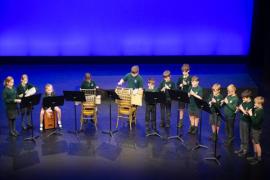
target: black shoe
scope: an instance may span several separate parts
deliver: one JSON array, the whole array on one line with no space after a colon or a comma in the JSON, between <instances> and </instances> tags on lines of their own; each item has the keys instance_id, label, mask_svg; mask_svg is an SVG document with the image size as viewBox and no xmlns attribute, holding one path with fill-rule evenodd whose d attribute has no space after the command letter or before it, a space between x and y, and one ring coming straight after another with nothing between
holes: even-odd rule
<instances>
[{"instance_id":1,"label":"black shoe","mask_svg":"<svg viewBox=\"0 0 270 180\"><path fill-rule=\"evenodd\" d=\"M33 125L32 124L28 124L27 127L28 129L32 129L33 127Z\"/></svg>"},{"instance_id":2,"label":"black shoe","mask_svg":"<svg viewBox=\"0 0 270 180\"><path fill-rule=\"evenodd\" d=\"M254 156L252 156L245 158L249 161L253 161L258 159Z\"/></svg>"},{"instance_id":3,"label":"black shoe","mask_svg":"<svg viewBox=\"0 0 270 180\"><path fill-rule=\"evenodd\" d=\"M239 158L240 157L242 157L246 158L247 156L247 151L245 149L242 153L238 153Z\"/></svg>"},{"instance_id":4,"label":"black shoe","mask_svg":"<svg viewBox=\"0 0 270 180\"><path fill-rule=\"evenodd\" d=\"M152 130L155 131L153 132L159 134L159 131L156 129Z\"/></svg>"},{"instance_id":5,"label":"black shoe","mask_svg":"<svg viewBox=\"0 0 270 180\"><path fill-rule=\"evenodd\" d=\"M192 134L194 135L197 134L198 130L198 127L195 127L195 125L191 133Z\"/></svg>"},{"instance_id":6,"label":"black shoe","mask_svg":"<svg viewBox=\"0 0 270 180\"><path fill-rule=\"evenodd\" d=\"M17 137L18 136L14 131L10 131L9 134L9 135L13 137Z\"/></svg>"},{"instance_id":7,"label":"black shoe","mask_svg":"<svg viewBox=\"0 0 270 180\"><path fill-rule=\"evenodd\" d=\"M152 131L148 128L147 130L146 128L146 135L150 134L151 132Z\"/></svg>"},{"instance_id":8,"label":"black shoe","mask_svg":"<svg viewBox=\"0 0 270 180\"><path fill-rule=\"evenodd\" d=\"M27 131L27 127L26 126L22 126L22 130L25 131Z\"/></svg>"},{"instance_id":9,"label":"black shoe","mask_svg":"<svg viewBox=\"0 0 270 180\"><path fill-rule=\"evenodd\" d=\"M18 137L19 135L19 133L16 129L12 131L15 133Z\"/></svg>"},{"instance_id":10,"label":"black shoe","mask_svg":"<svg viewBox=\"0 0 270 180\"><path fill-rule=\"evenodd\" d=\"M165 123L160 123L160 127L165 127Z\"/></svg>"},{"instance_id":11,"label":"black shoe","mask_svg":"<svg viewBox=\"0 0 270 180\"><path fill-rule=\"evenodd\" d=\"M262 161L257 159L255 160L250 162L249 164L252 165L256 165L261 164Z\"/></svg>"},{"instance_id":12,"label":"black shoe","mask_svg":"<svg viewBox=\"0 0 270 180\"><path fill-rule=\"evenodd\" d=\"M194 126L190 126L188 131L189 135L190 133L191 135L194 128Z\"/></svg>"},{"instance_id":13,"label":"black shoe","mask_svg":"<svg viewBox=\"0 0 270 180\"><path fill-rule=\"evenodd\" d=\"M225 140L224 143L225 146L231 146L233 142L233 140L231 139L227 140Z\"/></svg>"},{"instance_id":14,"label":"black shoe","mask_svg":"<svg viewBox=\"0 0 270 180\"><path fill-rule=\"evenodd\" d=\"M235 150L234 153L237 154L243 153L244 150L242 149L238 149L240 150Z\"/></svg>"}]
</instances>

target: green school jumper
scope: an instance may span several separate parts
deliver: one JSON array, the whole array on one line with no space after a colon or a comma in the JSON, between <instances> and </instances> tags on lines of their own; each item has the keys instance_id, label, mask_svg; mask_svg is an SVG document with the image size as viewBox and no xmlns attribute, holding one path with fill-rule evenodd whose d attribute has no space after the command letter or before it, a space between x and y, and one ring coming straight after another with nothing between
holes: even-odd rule
<instances>
[{"instance_id":1,"label":"green school jumper","mask_svg":"<svg viewBox=\"0 0 270 180\"><path fill-rule=\"evenodd\" d=\"M95 81L90 80L92 81L88 82L90 81L85 81L85 79L82 83L80 88L83 89L95 89L96 88L96 84Z\"/></svg>"},{"instance_id":2,"label":"green school jumper","mask_svg":"<svg viewBox=\"0 0 270 180\"><path fill-rule=\"evenodd\" d=\"M189 109L189 114L191 115L198 116L199 118L201 110L197 105L195 101L195 97L191 96L190 97L190 102L188 107ZM195 87L190 87L188 92L192 91L191 90L196 94L201 97L202 97L203 93L203 91L201 87L199 86Z\"/></svg>"},{"instance_id":3,"label":"green school jumper","mask_svg":"<svg viewBox=\"0 0 270 180\"><path fill-rule=\"evenodd\" d=\"M143 80L141 76L139 75L138 75L134 77L130 74L132 73L129 73L125 75L123 79L126 83L127 81L127 87L130 88L134 89L143 88Z\"/></svg>"},{"instance_id":4,"label":"green school jumper","mask_svg":"<svg viewBox=\"0 0 270 180\"><path fill-rule=\"evenodd\" d=\"M216 103L213 103L211 107L211 112L212 112L210 116L210 124L213 125L217 124L217 126L220 126L221 121L221 117L219 115L217 118L216 110L214 109L219 109L220 111L221 105L221 101L223 100L223 96L220 94L217 96L213 96L215 95L211 94L208 99L208 101L209 103L212 99L213 97L216 101Z\"/></svg>"},{"instance_id":5,"label":"green school jumper","mask_svg":"<svg viewBox=\"0 0 270 180\"><path fill-rule=\"evenodd\" d=\"M14 101L17 97L17 93L15 89L16 88L11 88L5 87L3 91L3 98L5 105L6 109L7 117L9 120L13 119L17 119L16 118L18 114L17 107L17 105Z\"/></svg>"}]
</instances>

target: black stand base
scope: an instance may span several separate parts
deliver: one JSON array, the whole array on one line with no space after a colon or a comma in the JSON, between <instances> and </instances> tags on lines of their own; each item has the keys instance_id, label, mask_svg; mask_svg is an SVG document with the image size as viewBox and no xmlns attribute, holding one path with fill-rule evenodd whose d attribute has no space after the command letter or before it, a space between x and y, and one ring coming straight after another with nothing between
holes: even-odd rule
<instances>
[{"instance_id":1,"label":"black stand base","mask_svg":"<svg viewBox=\"0 0 270 180\"><path fill-rule=\"evenodd\" d=\"M36 139L40 138L38 137L40 136L31 137L33 136L26 138L25 137L24 141L31 141L35 143L36 145Z\"/></svg>"},{"instance_id":2,"label":"black stand base","mask_svg":"<svg viewBox=\"0 0 270 180\"><path fill-rule=\"evenodd\" d=\"M110 136L111 137L113 137L114 134L118 132L118 130L113 130L115 131L110 130L108 131L102 131L103 134L106 134Z\"/></svg>"},{"instance_id":3,"label":"black stand base","mask_svg":"<svg viewBox=\"0 0 270 180\"><path fill-rule=\"evenodd\" d=\"M202 148L208 149L208 147L204 145L197 143L196 142L196 146L192 148L192 151Z\"/></svg>"},{"instance_id":4,"label":"black stand base","mask_svg":"<svg viewBox=\"0 0 270 180\"><path fill-rule=\"evenodd\" d=\"M62 135L64 134L60 132L59 129L55 129L54 131L50 133L47 137L49 137L53 135Z\"/></svg>"},{"instance_id":5,"label":"black stand base","mask_svg":"<svg viewBox=\"0 0 270 180\"><path fill-rule=\"evenodd\" d=\"M180 140L183 145L184 141L182 137L182 135L175 135L177 136L172 136L168 137L168 140L175 139Z\"/></svg>"},{"instance_id":6,"label":"black stand base","mask_svg":"<svg viewBox=\"0 0 270 180\"><path fill-rule=\"evenodd\" d=\"M162 138L160 134L156 132L154 132L146 134L146 137L155 136Z\"/></svg>"},{"instance_id":7,"label":"black stand base","mask_svg":"<svg viewBox=\"0 0 270 180\"><path fill-rule=\"evenodd\" d=\"M183 141L182 135L175 135L177 136L172 136L168 137L168 140L172 140L175 139L180 141L182 145L186 148L186 145L184 143L184 139Z\"/></svg>"},{"instance_id":8,"label":"black stand base","mask_svg":"<svg viewBox=\"0 0 270 180\"><path fill-rule=\"evenodd\" d=\"M219 165L220 167L221 164L219 160L221 156L219 155L217 156L209 157L203 158L206 160L211 160L216 162L218 166Z\"/></svg>"}]
</instances>

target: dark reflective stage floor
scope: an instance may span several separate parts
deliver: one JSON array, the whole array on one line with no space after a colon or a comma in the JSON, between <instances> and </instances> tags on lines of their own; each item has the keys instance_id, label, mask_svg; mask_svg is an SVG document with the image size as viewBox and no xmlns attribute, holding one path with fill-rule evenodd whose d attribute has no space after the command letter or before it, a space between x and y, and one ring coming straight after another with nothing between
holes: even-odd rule
<instances>
[{"instance_id":1,"label":"dark reflective stage floor","mask_svg":"<svg viewBox=\"0 0 270 180\"><path fill-rule=\"evenodd\" d=\"M262 139L264 163L257 166L250 166L246 160L235 155L233 151L239 148L239 141L238 119L235 128L236 138L233 146L227 147L223 144L224 136L224 122L222 125L217 149L221 159L221 166L217 166L214 161L205 161L205 157L212 156L214 144L208 139L210 135L210 128L207 114L203 112L202 121L201 143L209 148L191 151L198 141L198 137L187 134L189 123L186 113L184 121L184 129L176 130L177 110L177 102L173 103L172 110L171 129L159 129L163 138L153 137L145 137L145 127L144 120L145 106L138 108L137 124L130 132L126 122L120 123L119 130L112 139L101 131L109 129L109 102L105 99L99 107L98 122L98 131L89 123L86 130L77 137L67 132L74 129L74 113L73 104L68 102L62 107L63 115L63 125L62 136L55 135L47 138L49 131L42 134L37 140L37 144L22 141L24 138L30 136L30 132L22 132L18 138L8 138L7 124L2 104L1 103L0 138L0 175L1 179L14 177L19 179L50 179L63 178L74 179L78 178L87 179L93 178L106 179L200 179L261 179L266 174L269 167L268 163L270 158L268 136L270 132L268 119L265 118L264 129ZM100 68L104 71L94 71L92 67L79 66L73 71L76 67L60 65L48 66L1 66L1 81L8 74L15 76L17 83L21 73L26 72L29 76L32 83L38 86L41 93L46 82L53 83L58 94L63 90L72 90L77 89L86 71L92 72L94 78L101 87L113 89L119 78L130 70L128 65L125 72L122 68L117 73L113 71L110 76L104 74L106 68L117 70L109 66ZM257 92L257 87L242 66L235 65L236 69L241 69L240 73L225 70L212 72L197 68L198 72L193 72L201 77L202 86L208 89L211 83L220 82L224 86L231 82L237 84L240 89L250 88ZM164 70L162 66L152 72L141 69L146 72L145 82L149 76L161 79L159 74ZM38 121L40 106L37 106L34 110L35 135L41 135L38 131ZM178 140L167 140L168 136L175 135L177 132L183 134L184 146ZM115 127L116 107L113 103L112 110L113 130ZM157 110L157 122L160 122L160 109L158 105ZM265 117L269 117L269 106L267 102L266 112ZM17 129L20 130L20 120L17 119ZM175 73L177 68L170 66ZM80 109L77 114L79 118Z\"/></svg>"}]
</instances>

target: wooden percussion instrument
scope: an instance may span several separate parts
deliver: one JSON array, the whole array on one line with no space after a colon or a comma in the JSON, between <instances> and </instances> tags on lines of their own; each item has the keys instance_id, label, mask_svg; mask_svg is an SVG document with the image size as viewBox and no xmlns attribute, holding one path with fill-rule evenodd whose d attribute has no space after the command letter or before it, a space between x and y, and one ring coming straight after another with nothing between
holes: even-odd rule
<instances>
[{"instance_id":1,"label":"wooden percussion instrument","mask_svg":"<svg viewBox=\"0 0 270 180\"><path fill-rule=\"evenodd\" d=\"M81 92L84 92L85 96L87 102L93 102L97 105L100 105L101 103L101 97L100 95L96 95L96 89L80 89Z\"/></svg>"},{"instance_id":2,"label":"wooden percussion instrument","mask_svg":"<svg viewBox=\"0 0 270 180\"><path fill-rule=\"evenodd\" d=\"M57 113L54 111L47 109L49 110L45 110L44 115L44 128L45 130L49 129L53 129L57 127Z\"/></svg>"},{"instance_id":3,"label":"wooden percussion instrument","mask_svg":"<svg viewBox=\"0 0 270 180\"><path fill-rule=\"evenodd\" d=\"M130 88L116 87L115 91L118 96L119 96L121 100L126 101L130 101L130 104L133 105L142 106L143 90L139 89L136 89L134 90Z\"/></svg>"}]
</instances>

